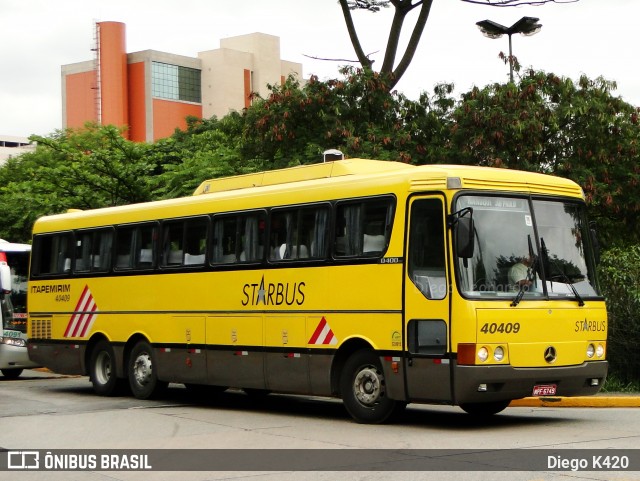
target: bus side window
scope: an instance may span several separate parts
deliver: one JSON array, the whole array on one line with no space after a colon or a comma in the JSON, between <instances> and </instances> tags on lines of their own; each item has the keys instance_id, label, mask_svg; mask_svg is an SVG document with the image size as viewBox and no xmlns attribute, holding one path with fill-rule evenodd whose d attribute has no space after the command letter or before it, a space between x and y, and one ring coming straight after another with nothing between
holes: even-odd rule
<instances>
[{"instance_id":1,"label":"bus side window","mask_svg":"<svg viewBox=\"0 0 640 481\"><path fill-rule=\"evenodd\" d=\"M73 254L72 245L72 234L68 232L51 235L36 236L35 242L38 246L39 257L34 260L32 267L32 274L36 276L42 275L61 274L70 273L71 267L71 259Z\"/></svg>"},{"instance_id":2,"label":"bus side window","mask_svg":"<svg viewBox=\"0 0 640 481\"><path fill-rule=\"evenodd\" d=\"M308 233L308 241L310 248L309 257L316 259L322 259L327 257L328 249L328 238L330 215L330 211L327 205L322 207L305 211L303 218L303 227Z\"/></svg>"},{"instance_id":3,"label":"bus side window","mask_svg":"<svg viewBox=\"0 0 640 481\"><path fill-rule=\"evenodd\" d=\"M152 269L155 265L155 248L157 233L157 228L156 224L146 224L148 225L124 226L119 226L116 231L116 253L115 266L117 270L137 268L135 269Z\"/></svg>"},{"instance_id":4,"label":"bus side window","mask_svg":"<svg viewBox=\"0 0 640 481\"><path fill-rule=\"evenodd\" d=\"M443 203L438 199L423 199L414 201L411 210L409 240L409 274L416 287L429 299L444 299L448 291L445 269L444 230Z\"/></svg>"},{"instance_id":5,"label":"bus side window","mask_svg":"<svg viewBox=\"0 0 640 481\"><path fill-rule=\"evenodd\" d=\"M213 237L212 260L213 264L231 264L237 262L236 244L238 217L234 215L232 216L215 216L213 226Z\"/></svg>"},{"instance_id":6,"label":"bus side window","mask_svg":"<svg viewBox=\"0 0 640 481\"><path fill-rule=\"evenodd\" d=\"M285 212L280 210L278 211L271 211L270 215L269 246L269 260L274 261L281 260L286 250L287 226L286 221L287 223ZM281 249L284 244L285 248Z\"/></svg>"},{"instance_id":7,"label":"bus side window","mask_svg":"<svg viewBox=\"0 0 640 481\"><path fill-rule=\"evenodd\" d=\"M135 229L132 227L119 226L116 231L116 250L115 269L130 269L133 267L132 260L132 253L134 246L134 237Z\"/></svg>"},{"instance_id":8,"label":"bus side window","mask_svg":"<svg viewBox=\"0 0 640 481\"><path fill-rule=\"evenodd\" d=\"M92 253L91 268L92 271L97 271L104 272L110 269L111 263L111 259L113 247L113 231L110 227L109 229L104 229L97 231L94 235L93 249Z\"/></svg>"},{"instance_id":9,"label":"bus side window","mask_svg":"<svg viewBox=\"0 0 640 481\"><path fill-rule=\"evenodd\" d=\"M183 257L184 221L181 220L176 222L167 222L163 224L163 238L162 259L161 264L163 267L172 266L180 266L183 262Z\"/></svg>"},{"instance_id":10,"label":"bus side window","mask_svg":"<svg viewBox=\"0 0 640 481\"><path fill-rule=\"evenodd\" d=\"M137 254L135 267L139 269L152 269L155 265L155 247L158 227L154 224L144 225L136 227L136 248L135 253Z\"/></svg>"},{"instance_id":11,"label":"bus side window","mask_svg":"<svg viewBox=\"0 0 640 481\"><path fill-rule=\"evenodd\" d=\"M83 272L90 271L91 265L92 240L93 234L91 231L84 231L82 232L76 232L75 264L74 269L75 272Z\"/></svg>"},{"instance_id":12,"label":"bus side window","mask_svg":"<svg viewBox=\"0 0 640 481\"><path fill-rule=\"evenodd\" d=\"M329 207L324 205L304 207L292 209L279 209L271 212L271 247L270 260L301 260L311 258L317 259L326 257L327 247L326 237L329 223Z\"/></svg>"},{"instance_id":13,"label":"bus side window","mask_svg":"<svg viewBox=\"0 0 640 481\"><path fill-rule=\"evenodd\" d=\"M71 270L72 244L72 235L66 236L61 236L57 239L58 241L58 261L56 267L55 273L69 273Z\"/></svg>"},{"instance_id":14,"label":"bus side window","mask_svg":"<svg viewBox=\"0 0 640 481\"><path fill-rule=\"evenodd\" d=\"M260 213L250 214L243 217L243 222L238 226L239 230L238 235L240 239L241 249L239 257L239 262L254 262L261 261L263 257L265 238L265 233L266 221L264 213Z\"/></svg>"},{"instance_id":15,"label":"bus side window","mask_svg":"<svg viewBox=\"0 0 640 481\"><path fill-rule=\"evenodd\" d=\"M393 204L391 199L387 197L345 202L339 203L336 210L336 227L334 241L334 253L335 257L380 256L386 251L389 240L392 224Z\"/></svg>"},{"instance_id":16,"label":"bus side window","mask_svg":"<svg viewBox=\"0 0 640 481\"><path fill-rule=\"evenodd\" d=\"M185 221L185 228L183 248L184 252L184 265L202 265L205 263L207 242L208 222L208 218L198 218Z\"/></svg>"},{"instance_id":17,"label":"bus side window","mask_svg":"<svg viewBox=\"0 0 640 481\"><path fill-rule=\"evenodd\" d=\"M76 231L76 243L74 272L93 272L106 271L110 268L113 233L111 229L102 229L94 231Z\"/></svg>"}]
</instances>

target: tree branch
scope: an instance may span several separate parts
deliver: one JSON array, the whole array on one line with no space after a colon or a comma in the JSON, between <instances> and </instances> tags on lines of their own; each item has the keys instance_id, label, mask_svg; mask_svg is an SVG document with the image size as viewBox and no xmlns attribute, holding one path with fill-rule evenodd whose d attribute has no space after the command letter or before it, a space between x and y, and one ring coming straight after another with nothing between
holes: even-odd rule
<instances>
[{"instance_id":1,"label":"tree branch","mask_svg":"<svg viewBox=\"0 0 640 481\"><path fill-rule=\"evenodd\" d=\"M466 3L468 3L488 6L503 7L510 7L526 5L533 6L539 6L548 3L575 3L581 0L459 0Z\"/></svg>"},{"instance_id":2,"label":"tree branch","mask_svg":"<svg viewBox=\"0 0 640 481\"><path fill-rule=\"evenodd\" d=\"M316 60L329 61L341 62L354 63L360 63L360 61L358 60L345 59L329 58L325 58L303 54L303 56ZM379 51L376 51L366 55L368 57L378 52ZM371 64L375 63L372 59Z\"/></svg>"},{"instance_id":3,"label":"tree branch","mask_svg":"<svg viewBox=\"0 0 640 481\"><path fill-rule=\"evenodd\" d=\"M344 18L351 41L359 61L363 68L370 70L373 62L366 56L363 50L358 37L347 0L339 0L339 3L342 9Z\"/></svg>"},{"instance_id":4,"label":"tree branch","mask_svg":"<svg viewBox=\"0 0 640 481\"><path fill-rule=\"evenodd\" d=\"M433 0L426 0L413 5L416 6L421 3L420 12L405 52L399 64L393 71L393 76L389 88L392 89L397 83L406 71L412 60L425 27L429 15Z\"/></svg>"},{"instance_id":5,"label":"tree branch","mask_svg":"<svg viewBox=\"0 0 640 481\"><path fill-rule=\"evenodd\" d=\"M389 74L393 71L398 45L403 23L407 13L410 10L403 7L402 1L398 1L394 3L395 11L390 31L384 59L380 72L382 73Z\"/></svg>"}]
</instances>

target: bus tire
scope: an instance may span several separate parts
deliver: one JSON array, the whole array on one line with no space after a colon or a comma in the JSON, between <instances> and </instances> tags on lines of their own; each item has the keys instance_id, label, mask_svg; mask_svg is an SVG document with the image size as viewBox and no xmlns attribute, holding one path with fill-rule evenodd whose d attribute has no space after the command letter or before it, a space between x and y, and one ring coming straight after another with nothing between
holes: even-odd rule
<instances>
[{"instance_id":1,"label":"bus tire","mask_svg":"<svg viewBox=\"0 0 640 481\"><path fill-rule=\"evenodd\" d=\"M367 348L356 352L347 359L340 377L340 392L346 409L356 422L376 424L383 423L391 418L402 406L394 400L387 397L386 392L386 386L383 371L379 360L374 351Z\"/></svg>"},{"instance_id":2,"label":"bus tire","mask_svg":"<svg viewBox=\"0 0 640 481\"><path fill-rule=\"evenodd\" d=\"M16 379L22 374L23 370L22 368L9 368L7 369L2 369L1 371L4 377L8 379Z\"/></svg>"},{"instance_id":3,"label":"bus tire","mask_svg":"<svg viewBox=\"0 0 640 481\"><path fill-rule=\"evenodd\" d=\"M481 417L491 416L496 414L502 411L508 407L511 401L507 400L505 401L497 401L481 403L471 403L461 404L460 407L467 413L474 416Z\"/></svg>"},{"instance_id":4,"label":"bus tire","mask_svg":"<svg viewBox=\"0 0 640 481\"><path fill-rule=\"evenodd\" d=\"M94 347L91 352L89 370L90 368L89 376L96 394L103 396L114 396L119 392L123 382L116 377L116 361L114 351L110 343L104 339L99 341Z\"/></svg>"},{"instance_id":5,"label":"bus tire","mask_svg":"<svg viewBox=\"0 0 640 481\"><path fill-rule=\"evenodd\" d=\"M145 341L139 341L133 348L129 356L128 374L129 384L133 395L138 399L150 399L159 396L167 386L167 382L159 381L157 377L157 366L151 345Z\"/></svg>"}]
</instances>

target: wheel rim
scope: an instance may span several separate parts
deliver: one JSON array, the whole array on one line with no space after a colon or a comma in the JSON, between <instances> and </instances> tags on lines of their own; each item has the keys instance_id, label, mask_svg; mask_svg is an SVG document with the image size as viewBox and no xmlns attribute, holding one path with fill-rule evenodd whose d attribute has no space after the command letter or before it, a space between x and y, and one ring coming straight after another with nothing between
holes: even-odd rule
<instances>
[{"instance_id":1,"label":"wheel rim","mask_svg":"<svg viewBox=\"0 0 640 481\"><path fill-rule=\"evenodd\" d=\"M133 367L133 372L135 381L139 386L144 386L150 382L152 375L152 364L150 354L146 353L140 353L135 360Z\"/></svg>"},{"instance_id":2,"label":"wheel rim","mask_svg":"<svg viewBox=\"0 0 640 481\"><path fill-rule=\"evenodd\" d=\"M111 378L112 372L112 365L111 358L108 353L103 351L98 354L96 361L96 367L95 372L96 378L99 383L103 385L107 384Z\"/></svg>"},{"instance_id":3,"label":"wheel rim","mask_svg":"<svg viewBox=\"0 0 640 481\"><path fill-rule=\"evenodd\" d=\"M366 366L358 372L354 379L353 390L355 397L362 405L369 407L375 405L383 394L384 390L382 377L374 366Z\"/></svg>"}]
</instances>

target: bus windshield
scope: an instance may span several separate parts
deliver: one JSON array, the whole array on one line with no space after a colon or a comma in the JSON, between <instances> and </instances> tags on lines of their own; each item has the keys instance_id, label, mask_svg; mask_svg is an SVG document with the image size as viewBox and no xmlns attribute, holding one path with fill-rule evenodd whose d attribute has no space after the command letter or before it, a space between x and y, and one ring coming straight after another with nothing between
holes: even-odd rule
<instances>
[{"instance_id":1,"label":"bus windshield","mask_svg":"<svg viewBox=\"0 0 640 481\"><path fill-rule=\"evenodd\" d=\"M472 207L475 227L475 246L473 258L458 260L458 271L462 293L467 297L533 299L572 298L582 302L582 297L599 296L595 275L590 235L583 204L561 200L533 199L521 197L463 195L458 198L456 210Z\"/></svg>"}]
</instances>

